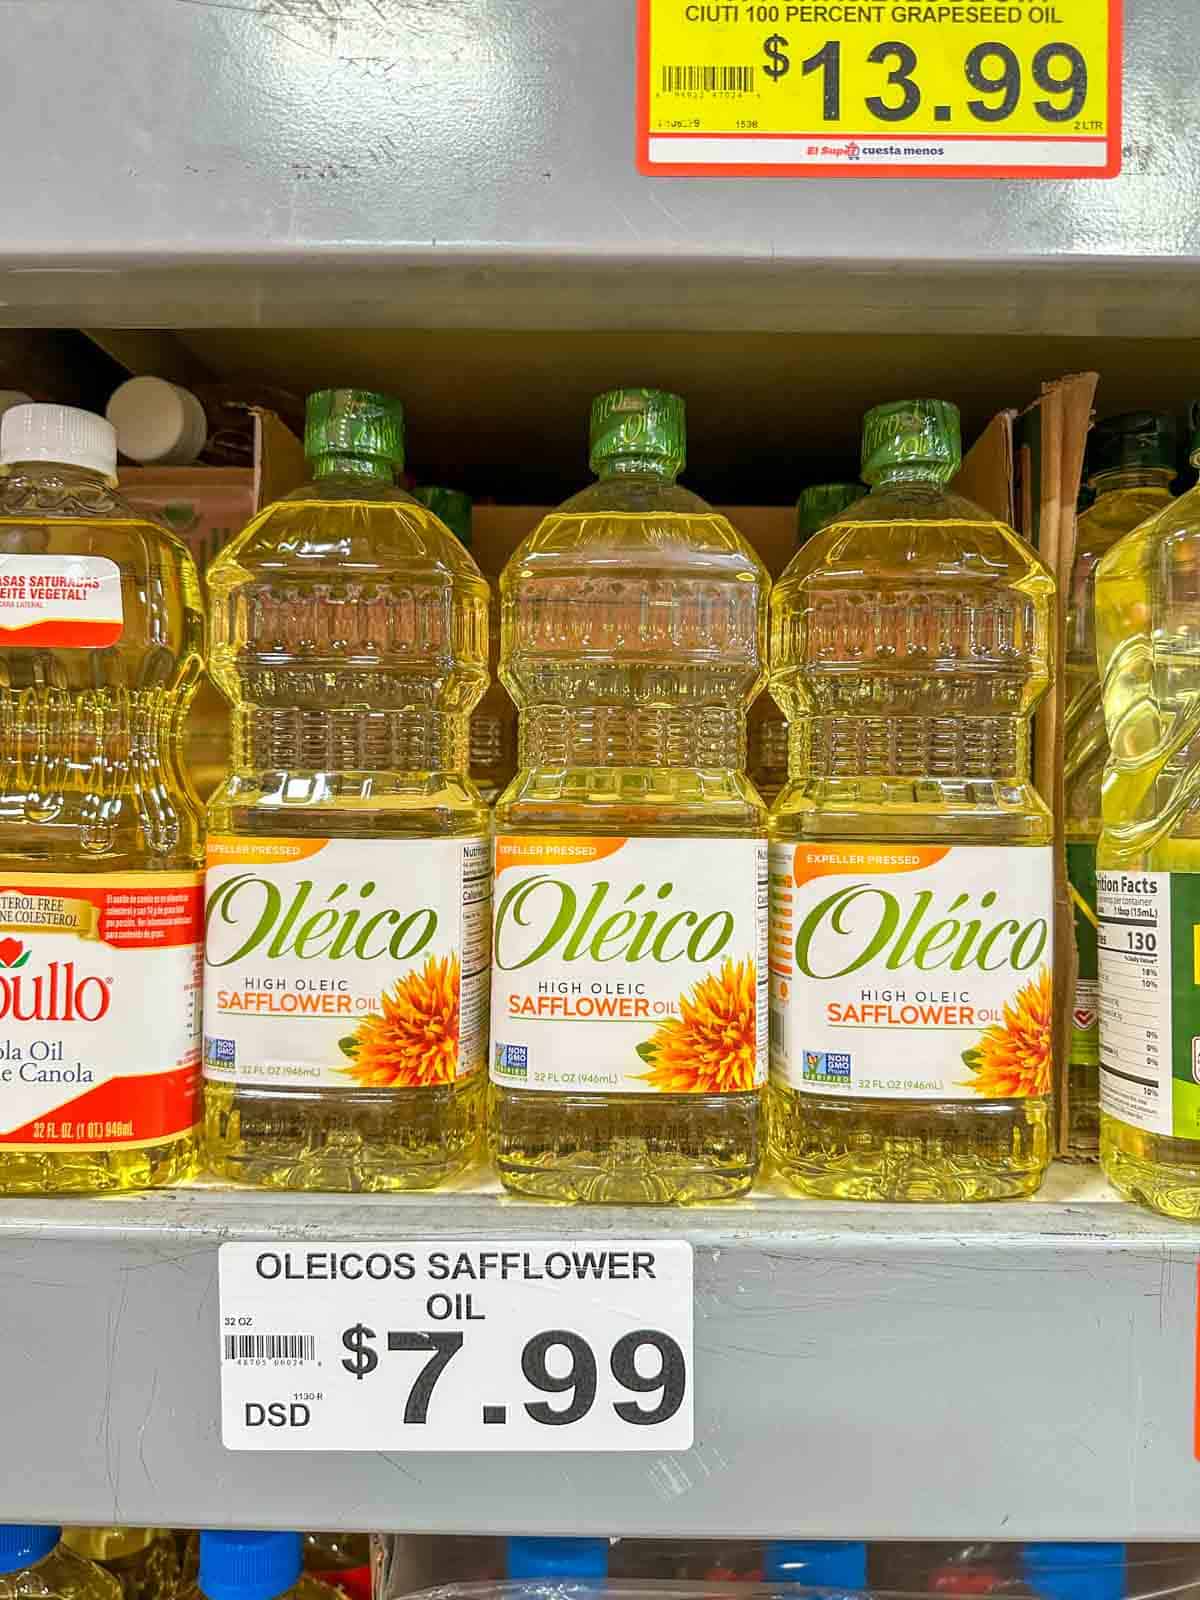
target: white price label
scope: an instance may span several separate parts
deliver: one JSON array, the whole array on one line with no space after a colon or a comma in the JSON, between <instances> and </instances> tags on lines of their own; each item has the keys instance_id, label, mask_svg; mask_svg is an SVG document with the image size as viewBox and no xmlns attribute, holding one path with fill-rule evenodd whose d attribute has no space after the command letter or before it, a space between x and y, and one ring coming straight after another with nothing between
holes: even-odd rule
<instances>
[{"instance_id":1,"label":"white price label","mask_svg":"<svg viewBox=\"0 0 1200 1600\"><path fill-rule=\"evenodd\" d=\"M222 1440L228 1449L291 1451L678 1451L690 1448L693 1436L693 1256L688 1242L483 1243L465 1240L430 1243L227 1243L219 1249Z\"/></svg>"}]
</instances>

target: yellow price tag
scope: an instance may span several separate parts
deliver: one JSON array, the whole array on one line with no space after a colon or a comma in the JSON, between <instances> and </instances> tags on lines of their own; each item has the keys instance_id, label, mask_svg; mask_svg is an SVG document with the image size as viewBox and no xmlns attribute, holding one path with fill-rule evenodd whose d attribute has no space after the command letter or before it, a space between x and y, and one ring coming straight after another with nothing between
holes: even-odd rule
<instances>
[{"instance_id":1,"label":"yellow price tag","mask_svg":"<svg viewBox=\"0 0 1200 1600\"><path fill-rule=\"evenodd\" d=\"M1120 170L1122 0L639 0L638 167L647 175L1030 177L1112 177Z\"/></svg>"}]
</instances>

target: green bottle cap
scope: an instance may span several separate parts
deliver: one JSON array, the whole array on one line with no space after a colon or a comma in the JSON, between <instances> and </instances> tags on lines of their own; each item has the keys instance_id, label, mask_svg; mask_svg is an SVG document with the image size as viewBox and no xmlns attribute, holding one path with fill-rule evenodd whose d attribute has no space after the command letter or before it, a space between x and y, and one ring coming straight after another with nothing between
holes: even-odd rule
<instances>
[{"instance_id":1,"label":"green bottle cap","mask_svg":"<svg viewBox=\"0 0 1200 1600\"><path fill-rule=\"evenodd\" d=\"M827 483L808 486L800 493L796 508L796 543L802 542L836 517L840 512L860 498L867 492L862 483Z\"/></svg>"},{"instance_id":2,"label":"green bottle cap","mask_svg":"<svg viewBox=\"0 0 1200 1600\"><path fill-rule=\"evenodd\" d=\"M868 412L864 420L862 451L862 478L872 486L887 477L945 484L956 473L961 463L961 439L959 410L953 403L937 400L911 400L887 403Z\"/></svg>"},{"instance_id":3,"label":"green bottle cap","mask_svg":"<svg viewBox=\"0 0 1200 1600\"><path fill-rule=\"evenodd\" d=\"M365 462L377 462L397 470L403 467L405 458L403 406L399 400L387 395L359 389L331 389L314 392L307 399L304 449L310 462L328 455L360 459Z\"/></svg>"},{"instance_id":4,"label":"green bottle cap","mask_svg":"<svg viewBox=\"0 0 1200 1600\"><path fill-rule=\"evenodd\" d=\"M450 530L467 549L472 547L472 518L473 502L471 497L463 492L441 486L422 486L413 490L414 497L434 513Z\"/></svg>"},{"instance_id":5,"label":"green bottle cap","mask_svg":"<svg viewBox=\"0 0 1200 1600\"><path fill-rule=\"evenodd\" d=\"M1149 411L1135 411L1106 418L1097 423L1088 440L1088 477L1092 479L1109 472L1139 468L1177 470L1178 432L1175 416Z\"/></svg>"},{"instance_id":6,"label":"green bottle cap","mask_svg":"<svg viewBox=\"0 0 1200 1600\"><path fill-rule=\"evenodd\" d=\"M686 422L685 401L677 395L653 389L625 388L605 392L592 402L590 430L590 466L598 476L607 464L628 472L647 471L676 477L686 461Z\"/></svg>"}]
</instances>

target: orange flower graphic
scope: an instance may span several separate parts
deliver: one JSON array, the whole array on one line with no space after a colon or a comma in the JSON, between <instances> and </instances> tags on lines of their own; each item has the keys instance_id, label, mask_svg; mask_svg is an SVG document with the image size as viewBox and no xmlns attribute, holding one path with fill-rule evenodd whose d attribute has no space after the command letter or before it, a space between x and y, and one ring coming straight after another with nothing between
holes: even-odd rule
<instances>
[{"instance_id":1,"label":"orange flower graphic","mask_svg":"<svg viewBox=\"0 0 1200 1600\"><path fill-rule=\"evenodd\" d=\"M366 1017L351 1036L341 1042L342 1051L353 1061L343 1072L364 1087L419 1087L452 1082L456 1078L459 1047L460 961L456 953L444 958L428 956L422 969L414 969L398 980L391 991L381 994L382 1013Z\"/></svg>"},{"instance_id":2,"label":"orange flower graphic","mask_svg":"<svg viewBox=\"0 0 1200 1600\"><path fill-rule=\"evenodd\" d=\"M1045 1095L1050 1092L1052 1071L1052 983L1049 969L1043 965L1036 978L1030 980L1004 1008L1004 1023L991 1025L974 1048L964 1053L963 1059L974 1075L962 1084L985 1098L1003 1099Z\"/></svg>"},{"instance_id":3,"label":"orange flower graphic","mask_svg":"<svg viewBox=\"0 0 1200 1600\"><path fill-rule=\"evenodd\" d=\"M690 996L680 996L680 1015L664 1022L648 1042L638 1047L638 1052L653 1068L640 1078L657 1090L672 1093L718 1093L753 1089L755 1085L756 1051L756 976L753 962L724 961L719 975L708 975L693 986Z\"/></svg>"}]
</instances>

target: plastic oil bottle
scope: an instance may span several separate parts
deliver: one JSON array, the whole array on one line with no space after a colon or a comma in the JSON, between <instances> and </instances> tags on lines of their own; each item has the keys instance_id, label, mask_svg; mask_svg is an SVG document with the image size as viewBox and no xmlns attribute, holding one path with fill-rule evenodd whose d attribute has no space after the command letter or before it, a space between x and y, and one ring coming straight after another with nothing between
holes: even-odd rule
<instances>
[{"instance_id":1,"label":"plastic oil bottle","mask_svg":"<svg viewBox=\"0 0 1200 1600\"><path fill-rule=\"evenodd\" d=\"M768 1584L787 1583L845 1593L865 1590L867 1583L867 1545L859 1541L771 1541L766 1544L763 1554L763 1579Z\"/></svg>"},{"instance_id":2,"label":"plastic oil bottle","mask_svg":"<svg viewBox=\"0 0 1200 1600\"><path fill-rule=\"evenodd\" d=\"M180 1562L174 1533L168 1529L116 1527L75 1527L64 1530L63 1541L70 1549L103 1567L119 1582L125 1600L172 1600L180 1584Z\"/></svg>"},{"instance_id":3,"label":"plastic oil bottle","mask_svg":"<svg viewBox=\"0 0 1200 1600\"><path fill-rule=\"evenodd\" d=\"M546 517L515 552L502 575L502 677L519 709L520 771L496 807L496 872L492 1012L493 1146L501 1177L508 1188L548 1198L599 1201L692 1201L737 1194L749 1187L758 1166L760 1102L765 1063L765 809L745 774L745 711L763 681L768 578L756 554L727 520L675 482L685 460L683 400L655 390L621 388L598 397L591 410L591 464L599 480Z\"/></svg>"},{"instance_id":4,"label":"plastic oil bottle","mask_svg":"<svg viewBox=\"0 0 1200 1600\"><path fill-rule=\"evenodd\" d=\"M1069 1147L1071 1154L1094 1157L1099 1147L1099 1001L1096 898L1096 847L1101 825L1101 781L1108 750L1096 656L1095 575L1099 560L1122 536L1158 514L1171 503L1170 485L1176 473L1177 431L1173 416L1142 411L1102 420L1089 438L1088 485L1092 501L1078 518L1075 560L1067 602L1065 755L1064 760L1066 854L1075 921L1078 979L1073 999L1068 1067Z\"/></svg>"},{"instance_id":5,"label":"plastic oil bottle","mask_svg":"<svg viewBox=\"0 0 1200 1600\"><path fill-rule=\"evenodd\" d=\"M480 1126L485 1056L490 877L487 811L466 774L468 717L486 682L488 591L470 556L438 518L394 483L403 462L403 414L398 401L362 390L326 390L309 397L305 440L313 480L255 517L211 565L212 676L234 706L231 774L210 803L206 923L205 1073L207 1150L217 1172L239 1181L295 1189L388 1190L432 1187L472 1159Z\"/></svg>"},{"instance_id":6,"label":"plastic oil bottle","mask_svg":"<svg viewBox=\"0 0 1200 1600\"><path fill-rule=\"evenodd\" d=\"M86 411L29 404L9 410L0 424L0 978L9 1069L0 1084L0 1190L11 1192L118 1190L173 1182L194 1167L198 1115L202 834L199 809L180 766L181 729L201 665L204 641L202 605L194 563L179 539L128 507L116 492L116 445L111 425Z\"/></svg>"},{"instance_id":7,"label":"plastic oil bottle","mask_svg":"<svg viewBox=\"0 0 1200 1600\"><path fill-rule=\"evenodd\" d=\"M961 461L958 410L942 401L910 401L880 406L865 420L862 473L872 492L816 535L792 561L772 597L772 694L793 725L789 783L772 809L772 1150L781 1172L805 1193L836 1198L943 1201L988 1199L1034 1191L1047 1163L1052 1030L1052 828L1048 810L1029 782L1030 716L1049 685L1050 575L1013 530L946 488Z\"/></svg>"},{"instance_id":8,"label":"plastic oil bottle","mask_svg":"<svg viewBox=\"0 0 1200 1600\"><path fill-rule=\"evenodd\" d=\"M282 1600L331 1600L332 1591L319 1580L303 1571L301 1534L292 1532L218 1531L203 1530L199 1538L199 1570L194 1586L181 1592L185 1600Z\"/></svg>"},{"instance_id":9,"label":"plastic oil bottle","mask_svg":"<svg viewBox=\"0 0 1200 1600\"><path fill-rule=\"evenodd\" d=\"M492 805L514 775L516 764L516 709L498 677L500 625L498 589L489 583L490 596L489 609L490 683L470 720L469 747L469 767L471 778L487 803ZM468 550L472 548L473 507L471 498L461 491L433 486L416 488L415 495L440 517Z\"/></svg>"},{"instance_id":10,"label":"plastic oil bottle","mask_svg":"<svg viewBox=\"0 0 1200 1600\"><path fill-rule=\"evenodd\" d=\"M1096 572L1097 643L1110 754L1101 790L1103 827L1097 853L1101 1009L1100 1024L1101 1159L1106 1172L1119 1191L1173 1217L1200 1218L1200 1071L1195 1040L1200 1034L1200 983L1193 955L1200 916L1200 490L1194 489L1127 535L1103 555ZM1191 460L1200 465L1200 418L1194 412Z\"/></svg>"},{"instance_id":11,"label":"plastic oil bottle","mask_svg":"<svg viewBox=\"0 0 1200 1600\"><path fill-rule=\"evenodd\" d=\"M750 775L762 798L770 805L788 780L788 723L769 698L763 695L756 704L751 715L750 742L751 746ZM828 521L867 492L860 483L824 483L812 485L802 491L797 501L795 548L799 548Z\"/></svg>"},{"instance_id":12,"label":"plastic oil bottle","mask_svg":"<svg viewBox=\"0 0 1200 1600\"><path fill-rule=\"evenodd\" d=\"M121 1589L116 1579L89 1560L77 1554L61 1542L62 1529L55 1526L0 1524L0 1600L29 1600L34 1595L40 1600L121 1600Z\"/></svg>"},{"instance_id":13,"label":"plastic oil bottle","mask_svg":"<svg viewBox=\"0 0 1200 1600\"><path fill-rule=\"evenodd\" d=\"M1127 1547L1120 1543L1063 1543L1037 1542L1024 1545L1021 1551L1021 1567L1026 1586L1040 1600L1124 1600L1127 1590Z\"/></svg>"}]
</instances>

